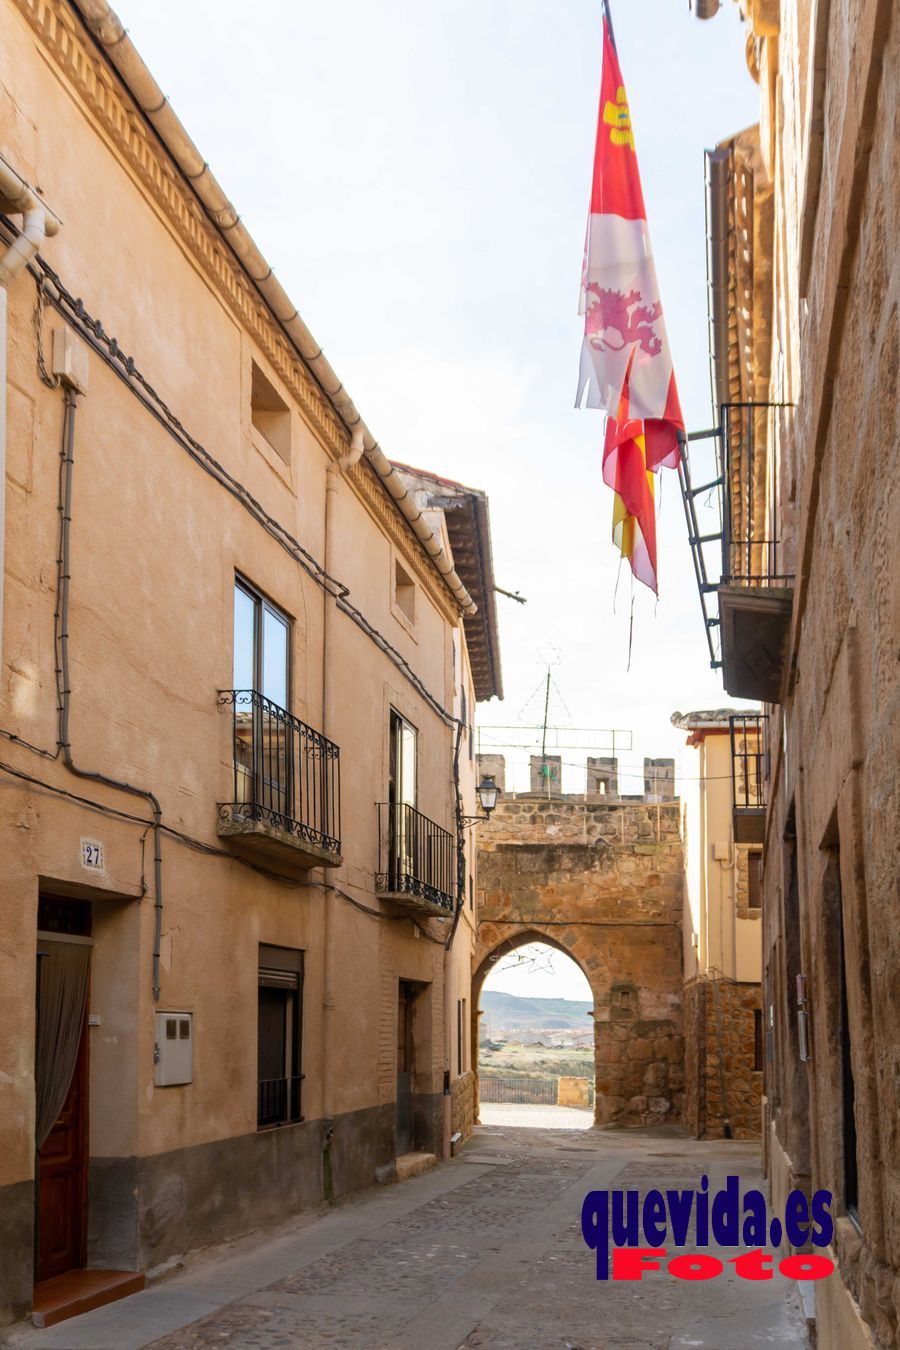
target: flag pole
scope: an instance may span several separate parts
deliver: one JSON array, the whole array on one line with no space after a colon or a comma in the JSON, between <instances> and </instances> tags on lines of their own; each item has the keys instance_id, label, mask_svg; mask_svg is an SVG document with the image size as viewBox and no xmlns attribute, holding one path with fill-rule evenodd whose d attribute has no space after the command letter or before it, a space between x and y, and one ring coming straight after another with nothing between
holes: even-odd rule
<instances>
[{"instance_id":1,"label":"flag pole","mask_svg":"<svg viewBox=\"0 0 900 1350\"><path fill-rule=\"evenodd\" d=\"M602 0L602 7L610 38L614 49L616 49L616 44L608 0Z\"/></svg>"}]
</instances>

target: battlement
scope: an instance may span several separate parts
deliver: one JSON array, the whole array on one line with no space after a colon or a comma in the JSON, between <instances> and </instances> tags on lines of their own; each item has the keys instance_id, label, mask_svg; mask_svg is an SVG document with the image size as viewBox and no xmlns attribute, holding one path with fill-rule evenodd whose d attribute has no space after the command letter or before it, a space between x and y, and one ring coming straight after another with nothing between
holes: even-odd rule
<instances>
[{"instance_id":1,"label":"battlement","mask_svg":"<svg viewBox=\"0 0 900 1350\"><path fill-rule=\"evenodd\" d=\"M644 758L644 792L640 794L620 794L618 762L617 757L587 757L584 792L580 793L564 793L561 788L562 761L559 755L531 755L530 760L530 778L528 791L511 794L517 799L538 799L608 805L633 803L656 804L675 801L675 760L670 758ZM487 774L493 777L503 795L506 791L506 763L503 754L483 754L477 756L479 775Z\"/></svg>"}]
</instances>

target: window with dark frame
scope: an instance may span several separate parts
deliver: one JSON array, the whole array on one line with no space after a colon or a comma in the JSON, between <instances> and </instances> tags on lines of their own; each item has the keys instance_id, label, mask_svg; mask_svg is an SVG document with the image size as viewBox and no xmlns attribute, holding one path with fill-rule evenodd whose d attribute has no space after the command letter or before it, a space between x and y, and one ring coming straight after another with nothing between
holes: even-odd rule
<instances>
[{"instance_id":1,"label":"window with dark frame","mask_svg":"<svg viewBox=\"0 0 900 1350\"><path fill-rule=\"evenodd\" d=\"M755 1072L762 1072L764 1064L763 1016L761 1009L753 1009L754 1025L754 1062L753 1067Z\"/></svg>"},{"instance_id":2,"label":"window with dark frame","mask_svg":"<svg viewBox=\"0 0 900 1350\"><path fill-rule=\"evenodd\" d=\"M259 949L258 1007L258 1090L257 1123L260 1130L302 1121L301 1099L303 951L262 945Z\"/></svg>"},{"instance_id":3,"label":"window with dark frame","mask_svg":"<svg viewBox=\"0 0 900 1350\"><path fill-rule=\"evenodd\" d=\"M233 651L235 802L260 803L284 818L292 816L291 767L285 713L289 711L291 620L245 579L236 575L234 586L234 642Z\"/></svg>"},{"instance_id":4,"label":"window with dark frame","mask_svg":"<svg viewBox=\"0 0 900 1350\"><path fill-rule=\"evenodd\" d=\"M457 999L457 1075L461 1076L466 1070L465 1042L466 999Z\"/></svg>"},{"instance_id":5,"label":"window with dark frame","mask_svg":"<svg viewBox=\"0 0 900 1350\"><path fill-rule=\"evenodd\" d=\"M290 618L242 576L235 576L234 592L233 688L237 690L253 690L280 708L289 712L291 623Z\"/></svg>"},{"instance_id":6,"label":"window with dark frame","mask_svg":"<svg viewBox=\"0 0 900 1350\"><path fill-rule=\"evenodd\" d=\"M762 908L762 853L758 851L748 853L747 862L748 886L748 908L757 910Z\"/></svg>"}]
</instances>

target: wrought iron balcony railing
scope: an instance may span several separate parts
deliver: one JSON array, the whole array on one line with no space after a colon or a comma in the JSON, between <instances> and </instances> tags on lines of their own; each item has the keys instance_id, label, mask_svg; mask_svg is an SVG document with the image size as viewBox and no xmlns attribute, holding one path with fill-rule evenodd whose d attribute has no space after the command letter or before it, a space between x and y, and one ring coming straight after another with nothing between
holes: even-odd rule
<instances>
[{"instance_id":1,"label":"wrought iron balcony railing","mask_svg":"<svg viewBox=\"0 0 900 1350\"><path fill-rule=\"evenodd\" d=\"M731 752L734 825L736 843L763 843L765 814L767 802L764 730L767 719L764 714L742 714L729 717Z\"/></svg>"},{"instance_id":2,"label":"wrought iron balcony railing","mask_svg":"<svg viewBox=\"0 0 900 1350\"><path fill-rule=\"evenodd\" d=\"M379 871L376 877L376 890L383 894L406 899L413 907L449 914L453 912L453 895L456 862L453 835L409 805L398 803L380 803L378 807L379 855Z\"/></svg>"},{"instance_id":3,"label":"wrought iron balcony railing","mask_svg":"<svg viewBox=\"0 0 900 1350\"><path fill-rule=\"evenodd\" d=\"M767 442L766 425L776 404L735 403L721 407L721 421L724 444L722 519L723 523L721 584L754 587L789 587L795 578L785 573L782 547L779 539L780 515L778 474L770 470L770 457L765 447Z\"/></svg>"},{"instance_id":4,"label":"wrought iron balcony railing","mask_svg":"<svg viewBox=\"0 0 900 1350\"><path fill-rule=\"evenodd\" d=\"M780 413L788 404L745 402L720 405L718 426L691 435L682 455L679 478L712 668L722 667L725 689L732 695L772 703L779 702L791 616L793 576L787 572L780 533L782 514L779 498L779 456L768 444L777 437ZM692 459L700 477L706 480L695 486L692 480Z\"/></svg>"},{"instance_id":5,"label":"wrought iron balcony railing","mask_svg":"<svg viewBox=\"0 0 900 1350\"><path fill-rule=\"evenodd\" d=\"M340 751L337 745L253 689L220 691L220 702L233 708L233 801L220 805L220 822L228 827L221 832L233 833L234 822L259 823L327 854L340 855L341 844L340 793Z\"/></svg>"}]
</instances>

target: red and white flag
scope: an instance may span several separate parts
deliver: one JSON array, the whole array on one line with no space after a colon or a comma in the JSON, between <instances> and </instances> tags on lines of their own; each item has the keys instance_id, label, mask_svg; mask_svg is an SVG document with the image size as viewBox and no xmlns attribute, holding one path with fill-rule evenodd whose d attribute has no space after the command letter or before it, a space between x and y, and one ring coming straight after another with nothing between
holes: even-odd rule
<instances>
[{"instance_id":1,"label":"red and white flag","mask_svg":"<svg viewBox=\"0 0 900 1350\"><path fill-rule=\"evenodd\" d=\"M684 430L652 253L627 99L606 4L604 0L602 79L592 185L579 308L585 322L576 404L605 410L609 419L603 455L603 479L617 493L613 537L638 579L657 591L653 474L661 467L677 468L680 455L678 433Z\"/></svg>"}]
</instances>

